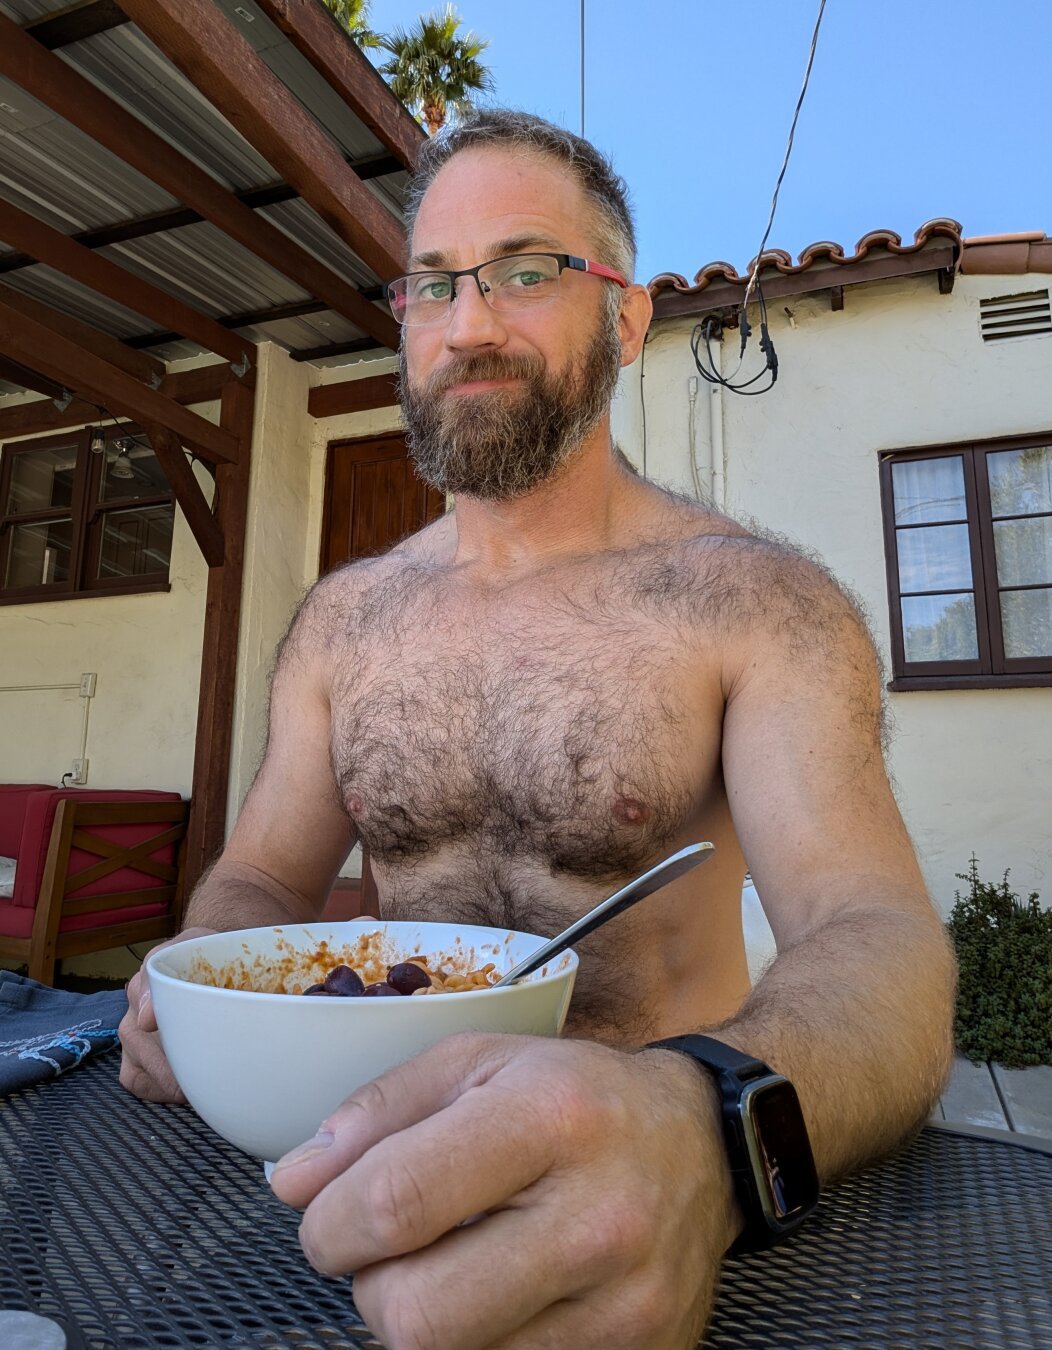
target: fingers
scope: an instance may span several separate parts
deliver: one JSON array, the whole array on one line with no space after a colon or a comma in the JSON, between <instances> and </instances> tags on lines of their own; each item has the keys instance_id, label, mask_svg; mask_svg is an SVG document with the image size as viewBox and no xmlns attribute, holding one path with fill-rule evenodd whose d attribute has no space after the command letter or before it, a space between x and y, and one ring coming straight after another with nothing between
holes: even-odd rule
<instances>
[{"instance_id":1,"label":"fingers","mask_svg":"<svg viewBox=\"0 0 1052 1350\"><path fill-rule=\"evenodd\" d=\"M358 1270L373 1263L427 1247L466 1220L501 1205L528 1189L555 1164L556 1142L541 1120L527 1109L495 1130L503 1105L499 1079L470 1091L438 1114L382 1140L320 1192L308 1206L299 1233L307 1258L323 1273L335 1275Z\"/></svg>"},{"instance_id":2,"label":"fingers","mask_svg":"<svg viewBox=\"0 0 1052 1350\"><path fill-rule=\"evenodd\" d=\"M389 1071L352 1094L321 1126L317 1143L311 1140L279 1161L271 1181L274 1192L286 1203L303 1209L320 1191L379 1142L422 1121L445 1108L496 1073L524 1043L521 1037L468 1034L453 1036L401 1066Z\"/></svg>"},{"instance_id":3,"label":"fingers","mask_svg":"<svg viewBox=\"0 0 1052 1350\"><path fill-rule=\"evenodd\" d=\"M136 1026L133 1014L130 1010L119 1026L119 1034L122 1045L122 1058L120 1074L120 1084L141 1099L145 1101L186 1103L186 1099L175 1078L165 1056L156 1032L144 1033Z\"/></svg>"},{"instance_id":4,"label":"fingers","mask_svg":"<svg viewBox=\"0 0 1052 1350\"><path fill-rule=\"evenodd\" d=\"M158 1028L155 1009L153 1004L151 992L148 986L143 989L137 1008L138 1026L141 1031L149 1033L157 1032Z\"/></svg>"},{"instance_id":5,"label":"fingers","mask_svg":"<svg viewBox=\"0 0 1052 1350\"><path fill-rule=\"evenodd\" d=\"M448 1235L423 1252L359 1270L354 1279L354 1301L370 1329L385 1346L426 1345L437 1350L487 1350L527 1325L553 1303L562 1308L562 1301L583 1287L547 1210L504 1211ZM552 1341L554 1346L599 1344L586 1334L575 1340Z\"/></svg>"}]
</instances>

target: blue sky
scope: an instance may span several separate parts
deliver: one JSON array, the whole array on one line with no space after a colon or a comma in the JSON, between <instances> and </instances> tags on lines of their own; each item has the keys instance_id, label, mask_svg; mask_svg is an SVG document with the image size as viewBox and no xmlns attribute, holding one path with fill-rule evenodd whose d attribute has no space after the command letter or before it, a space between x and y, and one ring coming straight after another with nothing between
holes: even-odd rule
<instances>
[{"instance_id":1,"label":"blue sky","mask_svg":"<svg viewBox=\"0 0 1052 1350\"><path fill-rule=\"evenodd\" d=\"M1052 234L1052 140L1047 104L1052 57L1052 6L1039 0L963 0L955 4L866 4L859 0L827 0L816 59L769 245L797 253L810 242L829 238L850 247L871 228L891 228L910 241L917 226L934 216L951 215L969 235L1041 229ZM690 276L707 262L722 258L744 270L760 242L805 64L819 0L644 0L586 0L585 132L608 153L630 185L637 220L640 280L667 270ZM491 39L487 55L497 83L496 101L536 112L577 130L580 122L580 0L458 0L465 26ZM372 25L380 31L411 23L427 5L419 0L372 0Z\"/></svg>"}]
</instances>

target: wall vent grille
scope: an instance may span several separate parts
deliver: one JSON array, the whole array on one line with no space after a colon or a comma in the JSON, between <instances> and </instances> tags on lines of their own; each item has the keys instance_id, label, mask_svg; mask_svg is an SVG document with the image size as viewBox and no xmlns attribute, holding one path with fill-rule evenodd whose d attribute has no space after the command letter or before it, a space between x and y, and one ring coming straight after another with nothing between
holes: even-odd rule
<instances>
[{"instance_id":1,"label":"wall vent grille","mask_svg":"<svg viewBox=\"0 0 1052 1350\"><path fill-rule=\"evenodd\" d=\"M987 342L1010 338L1052 333L1052 308L1049 289L1031 292L980 299L980 324L982 339Z\"/></svg>"}]
</instances>

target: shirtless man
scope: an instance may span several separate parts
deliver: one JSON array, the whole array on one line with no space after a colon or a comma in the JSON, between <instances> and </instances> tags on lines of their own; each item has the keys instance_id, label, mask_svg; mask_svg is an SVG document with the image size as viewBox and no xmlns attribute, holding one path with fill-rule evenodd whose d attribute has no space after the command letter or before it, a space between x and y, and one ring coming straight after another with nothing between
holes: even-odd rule
<instances>
[{"instance_id":1,"label":"shirtless man","mask_svg":"<svg viewBox=\"0 0 1052 1350\"><path fill-rule=\"evenodd\" d=\"M949 1063L953 965L884 772L878 666L863 622L835 584L813 564L635 476L611 444L609 406L619 368L638 356L652 311L646 288L631 284L634 239L621 183L590 145L533 117L490 111L422 147L409 270L489 268L481 275L419 277L394 289L394 309L404 320L402 404L420 473L456 496L455 510L384 556L337 570L316 584L292 624L275 670L267 754L223 854L190 903L191 924L225 929L315 918L354 839L370 847L383 917L477 922L553 934L631 875L691 840L713 840L715 858L584 941L567 1040L474 1035L450 1039L351 1097L274 1176L276 1194L305 1211L300 1235L309 1260L326 1273L356 1272L355 1301L390 1350L500 1350L613 1345L653 1350L693 1347L706 1320L721 1257L740 1230L711 1079L684 1055L641 1046L656 1038L704 1028L789 1077L799 1092L819 1172L824 1181L890 1148L928 1114ZM177 1100L141 974L130 984L121 1081L144 1098ZM747 863L777 938L778 958L751 993L741 928L741 889ZM571 255L604 265L588 272L539 260L497 261L529 254Z\"/></svg>"}]
</instances>

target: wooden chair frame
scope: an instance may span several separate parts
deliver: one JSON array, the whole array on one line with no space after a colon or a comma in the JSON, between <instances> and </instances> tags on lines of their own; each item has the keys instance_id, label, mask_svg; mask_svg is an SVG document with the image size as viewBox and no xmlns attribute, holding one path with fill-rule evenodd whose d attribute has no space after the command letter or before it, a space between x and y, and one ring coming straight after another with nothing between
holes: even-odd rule
<instances>
[{"instance_id":1,"label":"wooden chair frame","mask_svg":"<svg viewBox=\"0 0 1052 1350\"><path fill-rule=\"evenodd\" d=\"M64 957L166 938L179 931L184 903L184 865L190 802L97 802L66 798L58 802L30 938L0 937L0 956L27 962L29 977L44 984L53 985L55 963ZM169 910L161 915L63 932L59 931L63 917L165 902ZM73 899L70 894L127 866L163 882L162 886L102 893ZM155 824L162 828L136 844L124 846L91 832L92 828L126 824ZM95 855L100 860L69 875L70 854L73 847ZM176 845L175 865L158 862L150 854L167 845Z\"/></svg>"}]
</instances>

